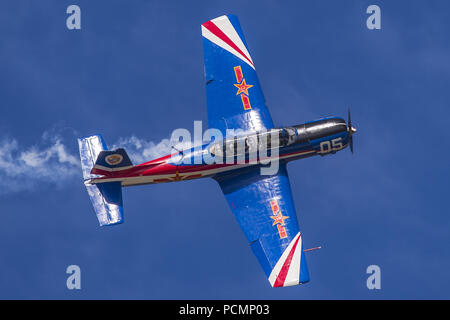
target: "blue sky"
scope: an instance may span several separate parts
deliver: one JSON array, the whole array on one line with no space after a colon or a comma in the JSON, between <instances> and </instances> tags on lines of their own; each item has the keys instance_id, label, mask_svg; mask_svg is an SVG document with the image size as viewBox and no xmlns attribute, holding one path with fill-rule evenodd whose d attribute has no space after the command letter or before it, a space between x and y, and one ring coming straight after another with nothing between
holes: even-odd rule
<instances>
[{"instance_id":1,"label":"blue sky","mask_svg":"<svg viewBox=\"0 0 450 320\"><path fill-rule=\"evenodd\" d=\"M69 299L90 298L159 299L394 299L449 298L450 269L448 192L450 132L447 128L450 72L450 45L448 39L450 3L442 1L315 1L143 1L20 1L4 2L0 17L0 91L2 115L0 119L0 244L0 298ZM193 120L207 120L200 23L229 12L238 15L275 125L298 124L331 114L345 117L349 105L356 128L354 156L347 150L332 156L300 160L288 166L297 214L306 247L322 245L323 250L307 254L311 282L303 286L279 289L271 288L237 224L216 182L209 179L124 189L125 224L109 228L99 228L79 173L76 137L101 132L108 143L140 141L152 150L176 128L193 129ZM70 32L66 27L66 7L72 3L81 6L82 30ZM381 6L382 30L367 30L365 9L372 3ZM69 291L66 287L66 267L72 264L81 266L82 290ZM373 263L381 267L381 290L366 289L366 268Z\"/></svg>"}]
</instances>

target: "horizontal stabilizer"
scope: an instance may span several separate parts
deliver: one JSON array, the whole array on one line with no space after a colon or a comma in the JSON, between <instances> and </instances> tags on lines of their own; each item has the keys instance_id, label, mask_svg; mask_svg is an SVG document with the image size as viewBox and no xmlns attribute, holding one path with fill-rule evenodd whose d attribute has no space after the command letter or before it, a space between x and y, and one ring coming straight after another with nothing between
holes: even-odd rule
<instances>
[{"instance_id":1,"label":"horizontal stabilizer","mask_svg":"<svg viewBox=\"0 0 450 320\"><path fill-rule=\"evenodd\" d=\"M99 176L91 172L96 160L102 152L106 152L104 158L116 154L119 149L111 153L111 151L104 151L108 148L100 135L95 135L86 138L78 139L83 176L87 190L99 222L100 226L112 225L122 223L123 221L123 204L122 197L121 182L112 182L97 184L90 184L88 181ZM122 163L130 160L126 154L119 153L122 158Z\"/></svg>"}]
</instances>

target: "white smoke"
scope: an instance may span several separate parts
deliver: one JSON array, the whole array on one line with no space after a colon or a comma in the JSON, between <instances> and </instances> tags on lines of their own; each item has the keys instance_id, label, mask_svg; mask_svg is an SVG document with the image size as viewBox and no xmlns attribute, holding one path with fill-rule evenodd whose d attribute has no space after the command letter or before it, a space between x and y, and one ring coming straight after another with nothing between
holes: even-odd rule
<instances>
[{"instance_id":1,"label":"white smoke","mask_svg":"<svg viewBox=\"0 0 450 320\"><path fill-rule=\"evenodd\" d=\"M183 150L190 148L195 145L191 141L177 142L173 140L169 139L164 139L158 142L148 141L135 137L137 136L132 136L127 138L121 138L109 149L115 149L119 147L124 148L129 156L133 163L133 164L137 164L152 160L166 155L174 153L178 150L178 151Z\"/></svg>"},{"instance_id":2,"label":"white smoke","mask_svg":"<svg viewBox=\"0 0 450 320\"><path fill-rule=\"evenodd\" d=\"M64 143L64 139L58 135L54 136L45 132L40 142L32 146L26 147L22 147L16 139L8 138L0 139L0 195L27 190L33 191L43 184L59 187L72 183L78 179L81 183L82 179L81 166L75 137L70 147ZM133 136L120 139L108 148L113 149L121 147L126 150L134 164L138 164L144 162L172 153L176 150L180 150L190 147L190 142L176 144L175 149L173 147L174 143L169 139L164 139L158 142L148 141Z\"/></svg>"},{"instance_id":3,"label":"white smoke","mask_svg":"<svg viewBox=\"0 0 450 320\"><path fill-rule=\"evenodd\" d=\"M164 139L157 143L151 141L147 141L140 139L135 136L133 136L126 138L120 138L110 149L115 149L119 147L124 148L129 156L133 163L133 164L137 164L167 155L173 151L172 144L169 139Z\"/></svg>"},{"instance_id":4,"label":"white smoke","mask_svg":"<svg viewBox=\"0 0 450 320\"><path fill-rule=\"evenodd\" d=\"M24 149L20 147L18 142L14 139L4 138L0 143L0 194L21 191L27 189L31 189L42 183L51 183L60 186L69 179L80 175L80 165L76 156L68 152L66 147L62 142L60 138L55 138L50 144L46 141L47 146L42 147L37 145Z\"/></svg>"}]
</instances>

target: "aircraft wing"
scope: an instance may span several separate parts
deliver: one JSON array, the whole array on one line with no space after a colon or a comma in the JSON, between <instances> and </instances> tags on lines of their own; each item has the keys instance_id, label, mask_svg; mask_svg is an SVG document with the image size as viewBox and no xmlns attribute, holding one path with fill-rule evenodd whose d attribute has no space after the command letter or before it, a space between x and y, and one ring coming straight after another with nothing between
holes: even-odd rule
<instances>
[{"instance_id":1,"label":"aircraft wing","mask_svg":"<svg viewBox=\"0 0 450 320\"><path fill-rule=\"evenodd\" d=\"M246 237L254 254L257 258L267 276L270 283L273 287L291 286L304 283L309 281L309 274L303 250L302 238L300 234L287 171L284 164L281 164L277 175L269 176L260 175L260 167L255 167L249 171L229 173L216 177L229 205Z\"/></svg>"},{"instance_id":2,"label":"aircraft wing","mask_svg":"<svg viewBox=\"0 0 450 320\"><path fill-rule=\"evenodd\" d=\"M233 15L225 15L201 24L204 50L204 58L208 112L208 122L209 128L220 129L225 138L226 129L241 129L245 131L253 131L273 128L273 121L265 104L265 100L256 73L253 61L250 55L237 17Z\"/></svg>"}]
</instances>

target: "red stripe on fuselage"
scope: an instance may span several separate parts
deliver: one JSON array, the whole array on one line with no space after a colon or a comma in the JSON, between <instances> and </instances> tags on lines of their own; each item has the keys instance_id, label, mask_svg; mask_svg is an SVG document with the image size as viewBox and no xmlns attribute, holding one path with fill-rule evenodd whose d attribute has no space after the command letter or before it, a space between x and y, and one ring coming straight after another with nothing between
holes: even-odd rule
<instances>
[{"instance_id":1,"label":"red stripe on fuselage","mask_svg":"<svg viewBox=\"0 0 450 320\"><path fill-rule=\"evenodd\" d=\"M169 161L172 155L167 155L167 156L144 163L138 165L132 168L117 172L99 171L95 174L104 174L104 177L98 178L99 180L103 179L118 178L132 178L141 176L166 175L174 174L178 171L180 174L191 173L200 173L207 170L212 170L227 167L231 168L228 170L233 170L233 166L245 164L246 163L235 163L229 164L225 163L221 164L188 165L176 165L165 162ZM301 155L310 153L315 150L305 150L303 151L290 153L279 156L281 161L285 157L294 155L301 156ZM158 180L158 182L164 182L159 180L165 179L166 178L162 178ZM259 160L265 160L269 158L263 158ZM190 178L194 180L194 177Z\"/></svg>"}]
</instances>

